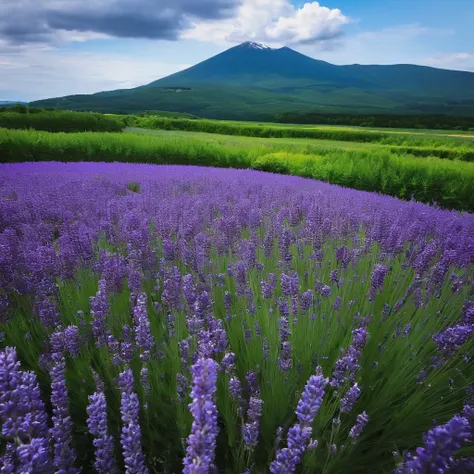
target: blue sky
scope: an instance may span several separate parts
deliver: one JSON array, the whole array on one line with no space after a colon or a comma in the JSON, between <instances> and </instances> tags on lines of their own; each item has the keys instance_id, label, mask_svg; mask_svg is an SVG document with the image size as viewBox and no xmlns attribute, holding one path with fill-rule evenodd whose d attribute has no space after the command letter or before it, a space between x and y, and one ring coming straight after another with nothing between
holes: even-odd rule
<instances>
[{"instance_id":1,"label":"blue sky","mask_svg":"<svg viewBox=\"0 0 474 474\"><path fill-rule=\"evenodd\" d=\"M307 55L337 64L379 64L412 63L452 69L474 71L474 8L471 0L323 0L319 2L292 0L8 0L0 3L0 100L32 100L56 96L132 87L144 84L192 65L243 41L261 41L273 47L289 46Z\"/></svg>"}]
</instances>

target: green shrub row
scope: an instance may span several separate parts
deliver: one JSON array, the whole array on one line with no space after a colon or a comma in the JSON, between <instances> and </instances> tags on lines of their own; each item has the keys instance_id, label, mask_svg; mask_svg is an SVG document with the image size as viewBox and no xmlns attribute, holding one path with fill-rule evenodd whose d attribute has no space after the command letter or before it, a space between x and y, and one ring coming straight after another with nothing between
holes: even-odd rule
<instances>
[{"instance_id":1,"label":"green shrub row","mask_svg":"<svg viewBox=\"0 0 474 474\"><path fill-rule=\"evenodd\" d=\"M58 111L45 111L31 113L5 112L0 113L0 128L17 129L32 129L53 132L82 132L86 131L109 132L119 132L123 129L124 125L123 121L115 117L95 113Z\"/></svg>"},{"instance_id":2,"label":"green shrub row","mask_svg":"<svg viewBox=\"0 0 474 474\"><path fill-rule=\"evenodd\" d=\"M228 135L233 135L263 138L307 138L311 139L344 141L366 143L377 143L397 147L401 147L401 151L419 156L436 156L440 158L455 159L466 161L474 161L474 146L463 141L457 141L449 137L422 137L406 134L394 134L375 131L356 130L344 129L290 127L278 126L266 126L219 121L205 120L174 119L158 117L145 117L129 121L128 125L152 129L189 131Z\"/></svg>"},{"instance_id":3,"label":"green shrub row","mask_svg":"<svg viewBox=\"0 0 474 474\"><path fill-rule=\"evenodd\" d=\"M374 151L325 150L325 155L293 153L286 151L272 151L265 147L239 148L201 140L197 138L155 137L146 135L98 133L58 134L30 131L0 130L0 156L3 162L44 161L117 161L137 163L178 164L240 168L251 168L264 171L294 175L321 180L356 189L379 192L408 200L412 198L422 202L434 202L443 207L474 212L474 164L457 161L442 160L434 157L418 158L403 154L395 155L386 150Z\"/></svg>"}]
</instances>

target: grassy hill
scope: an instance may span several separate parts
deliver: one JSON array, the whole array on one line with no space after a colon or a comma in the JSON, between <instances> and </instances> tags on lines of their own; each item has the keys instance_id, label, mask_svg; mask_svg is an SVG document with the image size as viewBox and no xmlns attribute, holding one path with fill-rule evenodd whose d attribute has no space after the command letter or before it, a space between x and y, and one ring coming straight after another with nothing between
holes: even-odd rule
<instances>
[{"instance_id":1,"label":"grassy hill","mask_svg":"<svg viewBox=\"0 0 474 474\"><path fill-rule=\"evenodd\" d=\"M206 118L268 120L281 113L337 113L374 114L392 113L403 114L446 114L468 116L474 115L474 73L444 70L413 65L369 66L354 65L338 66L308 57L288 48L272 49L262 49L251 43L244 43L183 71L134 89L110 91L91 95L78 95L39 101L32 104L34 106L116 113L127 113L153 109L192 114Z\"/></svg>"}]
</instances>

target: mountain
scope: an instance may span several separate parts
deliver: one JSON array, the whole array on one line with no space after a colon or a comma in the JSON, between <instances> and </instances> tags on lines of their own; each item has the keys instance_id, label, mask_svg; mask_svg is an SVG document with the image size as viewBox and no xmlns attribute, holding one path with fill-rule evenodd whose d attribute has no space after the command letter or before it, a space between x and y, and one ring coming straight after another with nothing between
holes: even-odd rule
<instances>
[{"instance_id":1,"label":"mountain","mask_svg":"<svg viewBox=\"0 0 474 474\"><path fill-rule=\"evenodd\" d=\"M18 101L11 101L3 100L5 101L0 100L0 105L1 107L17 105L17 104L22 105L28 105L28 102Z\"/></svg>"},{"instance_id":2,"label":"mountain","mask_svg":"<svg viewBox=\"0 0 474 474\"><path fill-rule=\"evenodd\" d=\"M287 47L272 49L260 43L248 42L229 49L194 66L143 86L132 89L111 91L90 95L79 95L38 101L29 105L77 110L92 110L106 112L134 112L146 110L164 110L189 113L203 117L227 119L270 119L280 113L384 113L414 114L433 113L474 116L474 73L439 69L405 64L385 66L369 65L357 65L338 66L306 56Z\"/></svg>"}]
</instances>

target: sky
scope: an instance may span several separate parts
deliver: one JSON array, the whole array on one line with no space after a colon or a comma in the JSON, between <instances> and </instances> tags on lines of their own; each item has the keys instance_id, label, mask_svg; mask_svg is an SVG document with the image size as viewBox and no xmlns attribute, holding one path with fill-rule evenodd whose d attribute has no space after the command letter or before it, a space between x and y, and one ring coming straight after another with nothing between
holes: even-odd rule
<instances>
[{"instance_id":1,"label":"sky","mask_svg":"<svg viewBox=\"0 0 474 474\"><path fill-rule=\"evenodd\" d=\"M139 86L191 66L244 41L258 41L273 47L288 46L306 55L336 64L417 64L450 69L474 71L474 8L471 0L324 0L317 2L298 0L0 0L0 100L18 100L27 101L74 94L83 94Z\"/></svg>"}]
</instances>

